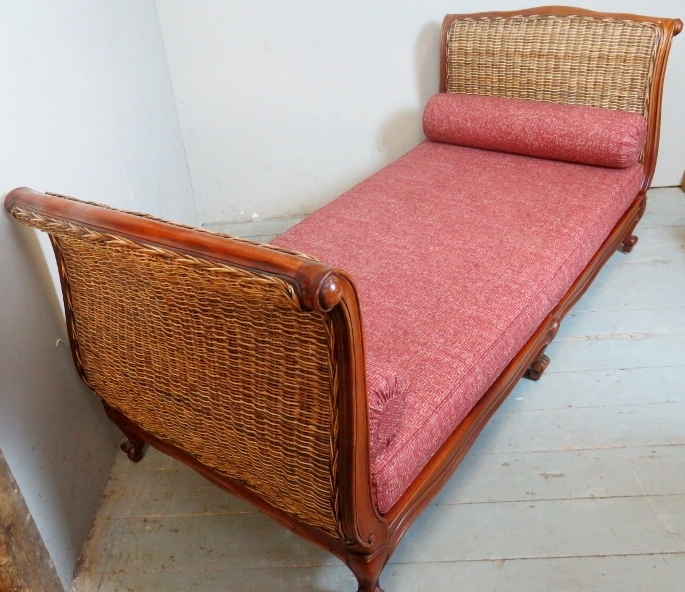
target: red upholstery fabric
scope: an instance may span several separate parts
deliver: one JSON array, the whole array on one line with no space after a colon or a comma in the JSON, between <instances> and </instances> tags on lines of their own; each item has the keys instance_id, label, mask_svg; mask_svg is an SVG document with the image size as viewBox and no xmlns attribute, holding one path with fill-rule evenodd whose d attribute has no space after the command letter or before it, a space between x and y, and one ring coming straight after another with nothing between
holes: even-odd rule
<instances>
[{"instance_id":1,"label":"red upholstery fabric","mask_svg":"<svg viewBox=\"0 0 685 592\"><path fill-rule=\"evenodd\" d=\"M430 98L425 109L423 121L424 132L430 140L460 145L564 161L618 168L624 168L636 164L646 140L646 121L641 115L625 111L534 101L464 94L442 93Z\"/></svg>"},{"instance_id":2,"label":"red upholstery fabric","mask_svg":"<svg viewBox=\"0 0 685 592\"><path fill-rule=\"evenodd\" d=\"M372 459L378 458L386 450L396 435L402 423L406 408L406 399L409 383L406 373L395 368L367 364L367 381L370 433L370 450Z\"/></svg>"},{"instance_id":3,"label":"red upholstery fabric","mask_svg":"<svg viewBox=\"0 0 685 592\"><path fill-rule=\"evenodd\" d=\"M403 422L386 451L372 459L372 475L379 511L385 512L392 507L414 478L514 356L577 277L638 193L643 174L641 165L623 169L593 167L426 141L404 156L315 213L274 241L278 245L312 254L333 266L348 270L356 281L362 309L368 367L400 368L409 378L406 406Z\"/></svg>"}]
</instances>

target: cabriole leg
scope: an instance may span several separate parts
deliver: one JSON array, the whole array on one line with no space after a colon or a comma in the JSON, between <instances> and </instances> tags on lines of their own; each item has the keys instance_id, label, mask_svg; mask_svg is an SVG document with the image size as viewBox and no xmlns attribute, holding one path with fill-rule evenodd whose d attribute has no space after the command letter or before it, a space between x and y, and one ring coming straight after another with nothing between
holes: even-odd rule
<instances>
[{"instance_id":1,"label":"cabriole leg","mask_svg":"<svg viewBox=\"0 0 685 592\"><path fill-rule=\"evenodd\" d=\"M641 204L635 215L634 221L630 226L624 237L618 250L624 253L630 253L638 241L638 237L633 234L636 228L646 209L646 198L643 197Z\"/></svg>"},{"instance_id":2,"label":"cabriole leg","mask_svg":"<svg viewBox=\"0 0 685 592\"><path fill-rule=\"evenodd\" d=\"M544 344L539 351L537 356L527 369L524 375L527 378L535 381L539 380L543 373L544 373L550 362L550 358L544 354L546 348L556 335L560 326L560 318L553 318L549 325Z\"/></svg>"},{"instance_id":3,"label":"cabriole leg","mask_svg":"<svg viewBox=\"0 0 685 592\"><path fill-rule=\"evenodd\" d=\"M380 575L387 560L387 554L380 552L371 557L360 555L349 555L346 562L357 579L359 588L357 592L383 592L379 585Z\"/></svg>"},{"instance_id":4,"label":"cabriole leg","mask_svg":"<svg viewBox=\"0 0 685 592\"><path fill-rule=\"evenodd\" d=\"M364 582L358 578L359 585L358 592L384 592L378 585L378 580L374 583L368 581Z\"/></svg>"},{"instance_id":5,"label":"cabriole leg","mask_svg":"<svg viewBox=\"0 0 685 592\"><path fill-rule=\"evenodd\" d=\"M146 444L144 440L126 427L127 421L125 417L119 412L111 407L103 401L105 412L108 417L123 433L128 440L121 445L121 450L126 453L128 457L132 462L137 463L141 461L144 457Z\"/></svg>"}]
</instances>

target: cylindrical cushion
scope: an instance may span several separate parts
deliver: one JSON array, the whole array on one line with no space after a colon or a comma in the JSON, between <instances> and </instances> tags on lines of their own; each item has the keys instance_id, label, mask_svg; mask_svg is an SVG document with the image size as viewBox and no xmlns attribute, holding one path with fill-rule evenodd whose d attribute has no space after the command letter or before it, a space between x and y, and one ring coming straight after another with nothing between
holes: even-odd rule
<instances>
[{"instance_id":1,"label":"cylindrical cushion","mask_svg":"<svg viewBox=\"0 0 685 592\"><path fill-rule=\"evenodd\" d=\"M430 98L424 112L423 121L424 132L428 139L440 142L569 162L616 168L626 168L638 162L646 137L646 121L641 115L631 112L600 108L546 102L452 93L440 93Z\"/></svg>"},{"instance_id":2,"label":"cylindrical cushion","mask_svg":"<svg viewBox=\"0 0 685 592\"><path fill-rule=\"evenodd\" d=\"M369 413L370 439L370 454L372 459L376 458L386 450L395 436L401 424L405 413L407 394L409 383L406 373L387 367L373 365L367 368L367 386Z\"/></svg>"}]
</instances>

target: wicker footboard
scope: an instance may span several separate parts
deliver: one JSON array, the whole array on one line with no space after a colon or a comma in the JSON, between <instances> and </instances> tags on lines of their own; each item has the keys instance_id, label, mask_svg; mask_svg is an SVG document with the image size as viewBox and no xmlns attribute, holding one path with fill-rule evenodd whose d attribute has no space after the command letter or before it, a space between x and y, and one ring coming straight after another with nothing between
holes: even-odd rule
<instances>
[{"instance_id":1,"label":"wicker footboard","mask_svg":"<svg viewBox=\"0 0 685 592\"><path fill-rule=\"evenodd\" d=\"M327 546L354 543L356 533L347 529L341 502L341 416L348 406L339 404L339 396L350 398L350 377L357 375L363 392L363 359L358 373L348 370L353 357L346 352L360 336L358 306L352 285L345 276L304 255L268 247L60 196L19 189L8 195L6 206L15 219L50 234L59 268L73 356L79 375L102 399L109 415L130 438L125 448L133 460L140 459L142 442L152 440L219 482L239 486L241 492L273 515L317 533Z\"/></svg>"}]
</instances>

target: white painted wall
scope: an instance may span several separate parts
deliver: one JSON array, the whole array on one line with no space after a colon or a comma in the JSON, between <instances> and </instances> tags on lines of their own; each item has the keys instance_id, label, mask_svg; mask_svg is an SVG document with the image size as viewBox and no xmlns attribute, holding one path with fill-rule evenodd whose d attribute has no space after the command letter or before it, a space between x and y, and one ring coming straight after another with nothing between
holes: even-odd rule
<instances>
[{"instance_id":1,"label":"white painted wall","mask_svg":"<svg viewBox=\"0 0 685 592\"><path fill-rule=\"evenodd\" d=\"M60 192L125 208L136 209L186 223L198 222L154 0L25 0L0 3L0 79L4 82L0 100L0 195L19 185ZM99 402L78 379L72 363L60 301L48 269L54 270L54 258L44 235L16 224L2 210L0 217L0 444L65 586L69 581L106 481L120 435L106 419Z\"/></svg>"},{"instance_id":2,"label":"white painted wall","mask_svg":"<svg viewBox=\"0 0 685 592\"><path fill-rule=\"evenodd\" d=\"M156 0L200 218L203 223L248 219L255 212L264 217L309 213L416 145L423 138L420 121L424 103L438 89L438 52L440 25L445 13L519 9L541 4L540 0L434 0L430 3L404 0L352 0L345 2L318 2L314 0L231 2L220 0ZM667 79L663 134L655 185L678 185L685 166L685 119L680 112L685 96L685 61L685 38L676 38ZM574 0L574 4L599 11L619 11L685 17L684 0Z\"/></svg>"}]
</instances>

